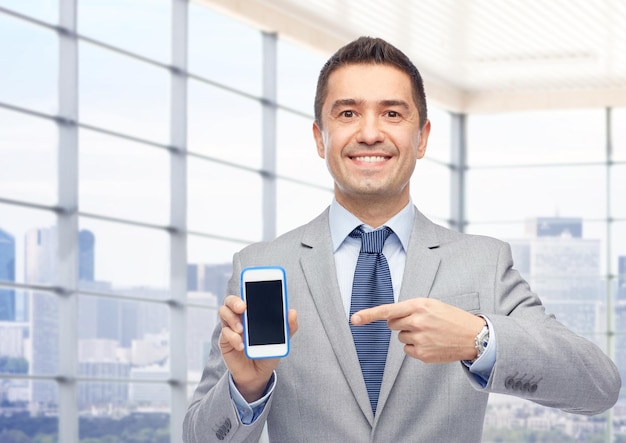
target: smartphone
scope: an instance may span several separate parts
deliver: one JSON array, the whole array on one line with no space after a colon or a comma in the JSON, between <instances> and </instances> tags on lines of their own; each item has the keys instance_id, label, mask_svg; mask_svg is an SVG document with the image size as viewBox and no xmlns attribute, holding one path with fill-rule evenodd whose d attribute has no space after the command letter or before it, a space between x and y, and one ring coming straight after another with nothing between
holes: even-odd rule
<instances>
[{"instance_id":1,"label":"smartphone","mask_svg":"<svg viewBox=\"0 0 626 443\"><path fill-rule=\"evenodd\" d=\"M286 275L284 269L278 266L269 266L265 267L251 267L243 269L241 273L241 296L247 306L243 316L245 353L251 359L272 358L285 357L289 352L289 332L287 316L288 308L286 282Z\"/></svg>"}]
</instances>

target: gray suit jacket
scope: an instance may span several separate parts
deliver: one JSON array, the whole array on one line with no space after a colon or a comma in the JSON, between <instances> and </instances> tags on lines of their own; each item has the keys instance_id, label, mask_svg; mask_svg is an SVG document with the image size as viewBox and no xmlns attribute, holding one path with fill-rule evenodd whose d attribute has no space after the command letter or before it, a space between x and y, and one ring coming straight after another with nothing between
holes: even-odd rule
<instances>
[{"instance_id":1,"label":"gray suit jacket","mask_svg":"<svg viewBox=\"0 0 626 443\"><path fill-rule=\"evenodd\" d=\"M596 414L608 409L616 402L621 383L616 367L594 344L576 335L545 313L540 301L513 267L508 244L491 238L461 234L433 224L417 210L399 300L430 296L473 313L483 313L490 318L497 336L497 360L487 387L482 390L462 363L427 364L405 355L402 344L392 335L376 416L372 414L353 341L340 296L330 237L328 215L327 210L313 221L270 242L251 245L236 255L228 293L239 294L239 273L244 266L279 265L286 269L290 307L298 311L299 329L292 339L290 354L278 365L275 389L262 414L253 425L242 425L229 395L228 376L218 348L219 325L214 334L211 355L185 418L183 435L186 442L253 442L258 440L266 420L271 442L480 442L488 392L504 393L526 398L540 404L582 414Z\"/></svg>"}]
</instances>

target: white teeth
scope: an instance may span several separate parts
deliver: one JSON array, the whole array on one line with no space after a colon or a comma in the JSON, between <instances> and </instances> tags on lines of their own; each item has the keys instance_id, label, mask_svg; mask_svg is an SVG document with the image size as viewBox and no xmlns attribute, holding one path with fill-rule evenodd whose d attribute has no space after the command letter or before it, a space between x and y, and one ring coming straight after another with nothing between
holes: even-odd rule
<instances>
[{"instance_id":1,"label":"white teeth","mask_svg":"<svg viewBox=\"0 0 626 443\"><path fill-rule=\"evenodd\" d=\"M386 158L382 156L362 156L358 157L355 157L355 160L365 162L381 162L386 160Z\"/></svg>"}]
</instances>

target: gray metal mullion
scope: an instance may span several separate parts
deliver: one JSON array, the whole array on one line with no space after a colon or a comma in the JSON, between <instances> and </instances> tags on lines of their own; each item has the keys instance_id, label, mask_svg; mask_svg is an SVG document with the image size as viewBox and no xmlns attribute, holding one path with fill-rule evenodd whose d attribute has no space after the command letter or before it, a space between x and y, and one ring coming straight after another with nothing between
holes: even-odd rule
<instances>
[{"instance_id":1,"label":"gray metal mullion","mask_svg":"<svg viewBox=\"0 0 626 443\"><path fill-rule=\"evenodd\" d=\"M450 224L452 228L456 229L460 232L464 232L467 222L465 218L465 198L465 185L467 165L466 147L466 115L451 113L451 166L450 217Z\"/></svg>"},{"instance_id":2,"label":"gray metal mullion","mask_svg":"<svg viewBox=\"0 0 626 443\"><path fill-rule=\"evenodd\" d=\"M78 332L77 328L78 308L77 289L78 251L78 129L76 125L78 114L78 47L75 35L77 6L76 0L61 0L59 4L59 19L60 23L59 40L59 108L58 183L58 205L65 210L57 213L57 261L56 284L65 291L57 298L59 310L58 349L59 362L58 393L59 441L79 441L78 407L76 379L78 364Z\"/></svg>"},{"instance_id":3,"label":"gray metal mullion","mask_svg":"<svg viewBox=\"0 0 626 443\"><path fill-rule=\"evenodd\" d=\"M612 266L612 228L611 185L612 163L613 152L612 131L612 108L607 108L605 114L605 129L606 169L606 198L607 202L606 217L606 227L607 243L606 247L607 267L606 301L607 307L607 335L606 339L608 356L615 362L615 325L614 321L615 317L615 306L613 303L613 280L619 272L614 273ZM607 414L607 429L605 441L609 443L614 441L614 431L613 427L614 417L614 408L610 408Z\"/></svg>"},{"instance_id":4,"label":"gray metal mullion","mask_svg":"<svg viewBox=\"0 0 626 443\"><path fill-rule=\"evenodd\" d=\"M186 0L172 0L171 36L172 40L172 60L170 122L170 133L172 149L170 155L170 224L172 228L170 235L170 285L172 302L170 308L170 360L171 382L170 439L172 443L179 442L182 434L182 425L187 406L187 311L186 307L187 289L187 164L186 148L187 100L187 47L188 5Z\"/></svg>"},{"instance_id":5,"label":"gray metal mullion","mask_svg":"<svg viewBox=\"0 0 626 443\"><path fill-rule=\"evenodd\" d=\"M277 89L277 35L273 33L262 32L263 58L262 77L263 83L262 88L263 98L262 121L262 160L263 178L262 191L263 239L267 241L274 239L277 231L276 211L277 207L276 159L277 155L276 139Z\"/></svg>"}]
</instances>

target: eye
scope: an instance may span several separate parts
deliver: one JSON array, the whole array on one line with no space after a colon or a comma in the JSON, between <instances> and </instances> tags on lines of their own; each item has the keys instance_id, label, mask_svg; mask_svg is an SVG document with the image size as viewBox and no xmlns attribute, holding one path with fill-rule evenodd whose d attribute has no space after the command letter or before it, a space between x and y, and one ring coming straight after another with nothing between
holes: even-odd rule
<instances>
[{"instance_id":1,"label":"eye","mask_svg":"<svg viewBox=\"0 0 626 443\"><path fill-rule=\"evenodd\" d=\"M387 116L391 118L398 118L400 117L400 113L396 112L398 111L389 110L391 111L387 111Z\"/></svg>"},{"instance_id":2,"label":"eye","mask_svg":"<svg viewBox=\"0 0 626 443\"><path fill-rule=\"evenodd\" d=\"M354 117L354 112L351 110L345 110L340 113L340 116L346 118L350 118Z\"/></svg>"}]
</instances>

